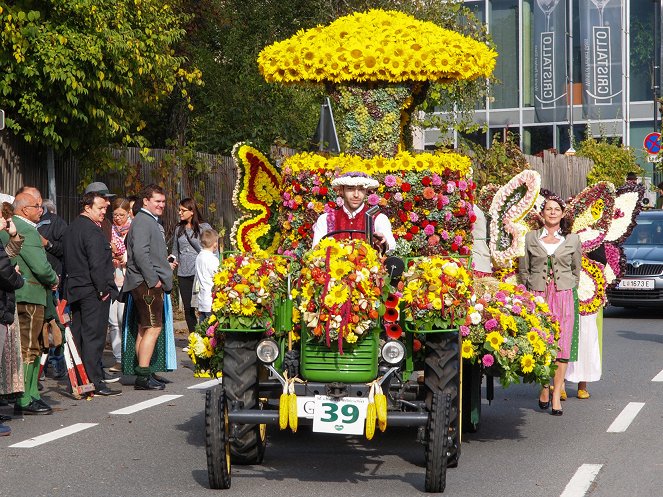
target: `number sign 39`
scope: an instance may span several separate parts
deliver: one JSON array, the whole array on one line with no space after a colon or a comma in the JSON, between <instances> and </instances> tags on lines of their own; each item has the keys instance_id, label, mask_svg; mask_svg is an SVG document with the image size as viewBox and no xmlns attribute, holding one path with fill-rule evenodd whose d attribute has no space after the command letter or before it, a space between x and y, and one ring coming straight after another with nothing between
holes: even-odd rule
<instances>
[{"instance_id":1,"label":"number sign 39","mask_svg":"<svg viewBox=\"0 0 663 497\"><path fill-rule=\"evenodd\" d=\"M363 434L368 402L367 398L346 397L341 399L336 399L326 396L317 395L315 398L315 405L313 427L313 432L318 432L342 434L352 434L359 435Z\"/></svg>"}]
</instances>

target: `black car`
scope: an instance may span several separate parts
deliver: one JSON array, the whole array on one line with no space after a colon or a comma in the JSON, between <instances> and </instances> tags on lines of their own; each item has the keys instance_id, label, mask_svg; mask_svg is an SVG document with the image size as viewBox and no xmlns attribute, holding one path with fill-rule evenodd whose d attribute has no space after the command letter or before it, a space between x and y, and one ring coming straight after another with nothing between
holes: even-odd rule
<instances>
[{"instance_id":1,"label":"black car","mask_svg":"<svg viewBox=\"0 0 663 497\"><path fill-rule=\"evenodd\" d=\"M611 305L625 307L663 307L663 210L650 210L641 212L637 218L637 225L624 244L624 249L627 260L627 267L625 273L615 287L607 289L607 296Z\"/></svg>"}]
</instances>

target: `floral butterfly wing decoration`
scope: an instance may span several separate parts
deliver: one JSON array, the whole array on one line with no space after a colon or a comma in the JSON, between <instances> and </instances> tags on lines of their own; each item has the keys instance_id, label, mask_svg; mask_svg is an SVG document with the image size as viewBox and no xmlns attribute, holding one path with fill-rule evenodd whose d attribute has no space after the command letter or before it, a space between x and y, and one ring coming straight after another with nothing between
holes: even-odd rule
<instances>
[{"instance_id":1,"label":"floral butterfly wing decoration","mask_svg":"<svg viewBox=\"0 0 663 497\"><path fill-rule=\"evenodd\" d=\"M490 250L494 264L497 268L504 267L510 267L515 259L524 255L525 247L525 236L528 230L527 226L523 221L536 203L541 185L541 178L538 172L531 170L524 170L512 178L507 184L500 188L493 199L489 212L491 218L490 223Z\"/></svg>"},{"instance_id":2,"label":"floral butterfly wing decoration","mask_svg":"<svg viewBox=\"0 0 663 497\"><path fill-rule=\"evenodd\" d=\"M599 262L591 260L583 254L578 291L579 311L581 315L589 315L597 312L606 304L606 278L604 274L604 265Z\"/></svg>"},{"instance_id":3,"label":"floral butterfly wing decoration","mask_svg":"<svg viewBox=\"0 0 663 497\"><path fill-rule=\"evenodd\" d=\"M582 245L583 253L591 252L599 247L603 242L608 232L612 218L616 192L613 183L602 181L586 188L582 192L572 199L567 210L566 217L571 224L571 231L579 235Z\"/></svg>"},{"instance_id":4,"label":"floral butterfly wing decoration","mask_svg":"<svg viewBox=\"0 0 663 497\"><path fill-rule=\"evenodd\" d=\"M280 240L280 236L275 221L280 195L282 179L281 175L261 152L247 143L241 142L234 146L232 153L237 169L237 179L233 195L233 204L242 212L242 216L235 221L231 233L231 241L237 250L244 252L250 252L259 257L265 257L276 252Z\"/></svg>"}]
</instances>

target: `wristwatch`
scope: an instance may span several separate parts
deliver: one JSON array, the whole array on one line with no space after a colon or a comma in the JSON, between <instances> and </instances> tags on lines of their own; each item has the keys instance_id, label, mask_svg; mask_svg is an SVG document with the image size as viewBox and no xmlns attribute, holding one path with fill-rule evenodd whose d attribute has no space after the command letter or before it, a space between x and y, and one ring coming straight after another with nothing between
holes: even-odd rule
<instances>
[{"instance_id":1,"label":"wristwatch","mask_svg":"<svg viewBox=\"0 0 663 497\"><path fill-rule=\"evenodd\" d=\"M53 245L50 240L49 240L45 246L46 249L48 249L52 248Z\"/></svg>"}]
</instances>

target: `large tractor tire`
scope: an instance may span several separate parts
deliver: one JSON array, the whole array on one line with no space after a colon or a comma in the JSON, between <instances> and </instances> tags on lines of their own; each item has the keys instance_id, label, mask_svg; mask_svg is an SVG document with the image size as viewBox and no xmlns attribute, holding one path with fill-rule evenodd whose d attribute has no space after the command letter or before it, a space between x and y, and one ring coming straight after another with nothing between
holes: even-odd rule
<instances>
[{"instance_id":1,"label":"large tractor tire","mask_svg":"<svg viewBox=\"0 0 663 497\"><path fill-rule=\"evenodd\" d=\"M259 386L258 373L258 360L255 352L258 341L255 334L243 333L227 333L225 337L223 371L223 382L228 403L238 401L243 403L243 409L258 409L258 390ZM230 428L231 439L230 444L231 456L234 464L259 464L263 461L266 443L266 430L264 425L231 423Z\"/></svg>"},{"instance_id":2,"label":"large tractor tire","mask_svg":"<svg viewBox=\"0 0 663 497\"><path fill-rule=\"evenodd\" d=\"M459 334L452 332L430 334L426 335L426 352L424 366L424 381L426 388L426 405L430 412L432 408L432 401L435 393L446 394L450 395L449 424L449 431L448 435L451 441L448 445L448 467L456 467L459 459L461 450L460 437L460 367Z\"/></svg>"},{"instance_id":3,"label":"large tractor tire","mask_svg":"<svg viewBox=\"0 0 663 497\"><path fill-rule=\"evenodd\" d=\"M426 460L425 491L429 493L439 493L444 492L446 485L446 472L448 464L448 458L450 437L448 436L449 430L449 419L451 403L451 395L437 392L432 395L431 406L427 428Z\"/></svg>"},{"instance_id":4,"label":"large tractor tire","mask_svg":"<svg viewBox=\"0 0 663 497\"><path fill-rule=\"evenodd\" d=\"M231 485L231 461L229 435L228 409L223 386L217 386L206 391L205 408L205 435L208 475L210 489L229 489Z\"/></svg>"}]
</instances>

